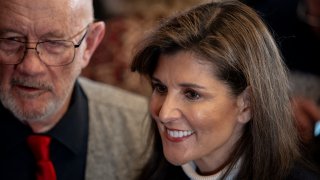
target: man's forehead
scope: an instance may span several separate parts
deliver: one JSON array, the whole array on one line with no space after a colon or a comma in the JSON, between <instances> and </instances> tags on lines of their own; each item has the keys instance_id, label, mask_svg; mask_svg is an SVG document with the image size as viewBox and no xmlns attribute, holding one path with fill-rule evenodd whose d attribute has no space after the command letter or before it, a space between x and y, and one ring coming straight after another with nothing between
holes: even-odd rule
<instances>
[{"instance_id":1,"label":"man's forehead","mask_svg":"<svg viewBox=\"0 0 320 180\"><path fill-rule=\"evenodd\" d=\"M84 17L82 15L87 13L87 10L90 14L90 9L85 8L90 8L90 4L88 4L91 0L23 0L0 0L0 26L1 30L6 29L13 29L23 35L28 35L32 34L36 37L39 37L45 34L55 34L58 36L63 35L65 36L74 34L77 29L83 28Z\"/></svg>"},{"instance_id":2,"label":"man's forehead","mask_svg":"<svg viewBox=\"0 0 320 180\"><path fill-rule=\"evenodd\" d=\"M60 21L60 23L66 22L68 24L74 22L75 18L79 12L79 7L82 4L77 4L80 0L53 0L55 1L49 0L3 0L5 1L0 0L0 16L2 20L10 21L18 21L19 23L23 22L36 23L46 21L51 24L55 21Z\"/></svg>"},{"instance_id":3,"label":"man's forehead","mask_svg":"<svg viewBox=\"0 0 320 180\"><path fill-rule=\"evenodd\" d=\"M62 12L74 11L78 9L82 4L83 6L83 1L88 1L86 0L53 0L55 1L49 0L6 0L2 1L2 0L0 2L0 8L2 9L6 9L8 8L12 10L18 10L22 12L27 11L33 12L35 13L43 11L47 11L52 13L61 11Z\"/></svg>"}]
</instances>

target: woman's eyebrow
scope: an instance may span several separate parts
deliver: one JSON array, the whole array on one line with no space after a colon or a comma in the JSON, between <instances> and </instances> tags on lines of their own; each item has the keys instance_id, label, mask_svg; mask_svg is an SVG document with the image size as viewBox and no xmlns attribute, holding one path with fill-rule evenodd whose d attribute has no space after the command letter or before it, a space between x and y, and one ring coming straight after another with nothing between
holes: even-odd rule
<instances>
[{"instance_id":1,"label":"woman's eyebrow","mask_svg":"<svg viewBox=\"0 0 320 180\"><path fill-rule=\"evenodd\" d=\"M160 82L161 84L161 82L162 81L157 78L153 76L151 77L151 81L153 81Z\"/></svg>"},{"instance_id":2,"label":"woman's eyebrow","mask_svg":"<svg viewBox=\"0 0 320 180\"><path fill-rule=\"evenodd\" d=\"M180 83L179 86L187 88L191 88L189 87L193 88L202 89L206 89L206 88L197 84L191 83Z\"/></svg>"},{"instance_id":3,"label":"woman's eyebrow","mask_svg":"<svg viewBox=\"0 0 320 180\"><path fill-rule=\"evenodd\" d=\"M203 89L207 89L203 86L201 86L197 84L191 83L179 83L178 85L185 88L192 88ZM157 78L153 76L152 78L151 76L151 80L157 82L162 83L161 80L160 80Z\"/></svg>"}]
</instances>

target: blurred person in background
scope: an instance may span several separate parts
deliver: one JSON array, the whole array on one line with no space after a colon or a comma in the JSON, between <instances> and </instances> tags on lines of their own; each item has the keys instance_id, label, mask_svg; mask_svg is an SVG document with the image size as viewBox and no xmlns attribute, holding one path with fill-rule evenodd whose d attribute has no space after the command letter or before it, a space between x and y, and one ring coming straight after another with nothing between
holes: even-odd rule
<instances>
[{"instance_id":1,"label":"blurred person in background","mask_svg":"<svg viewBox=\"0 0 320 180\"><path fill-rule=\"evenodd\" d=\"M319 64L320 54L320 1L316 0L245 0L244 2L253 7L259 12L275 35L278 44L282 52L285 61L290 70L289 76L291 89L291 98L300 137L305 146L306 153L309 158L320 166L320 140L319 131L316 125L320 123L320 68Z\"/></svg>"}]
</instances>

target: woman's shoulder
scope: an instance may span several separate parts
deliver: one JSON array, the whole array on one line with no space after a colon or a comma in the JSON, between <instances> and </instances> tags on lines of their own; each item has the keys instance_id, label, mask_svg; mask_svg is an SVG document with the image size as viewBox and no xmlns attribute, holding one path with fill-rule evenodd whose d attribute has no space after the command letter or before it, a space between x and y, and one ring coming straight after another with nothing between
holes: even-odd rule
<instances>
[{"instance_id":1,"label":"woman's shoulder","mask_svg":"<svg viewBox=\"0 0 320 180\"><path fill-rule=\"evenodd\" d=\"M320 174L317 170L307 166L300 164L296 164L292 169L287 179L288 180L320 180Z\"/></svg>"}]
</instances>

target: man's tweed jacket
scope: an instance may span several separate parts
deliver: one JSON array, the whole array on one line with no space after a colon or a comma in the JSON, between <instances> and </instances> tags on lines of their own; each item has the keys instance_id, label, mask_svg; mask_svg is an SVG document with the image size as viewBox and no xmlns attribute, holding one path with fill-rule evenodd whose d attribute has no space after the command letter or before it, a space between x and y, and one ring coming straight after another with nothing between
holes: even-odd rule
<instances>
[{"instance_id":1,"label":"man's tweed jacket","mask_svg":"<svg viewBox=\"0 0 320 180\"><path fill-rule=\"evenodd\" d=\"M89 132L88 151L86 167L86 180L128 180L133 179L138 172L146 157L145 155L141 157L146 145L146 136L148 129L147 100L145 98L105 84L99 83L83 78L79 78L79 82L85 93L88 99L89 115Z\"/></svg>"}]
</instances>

